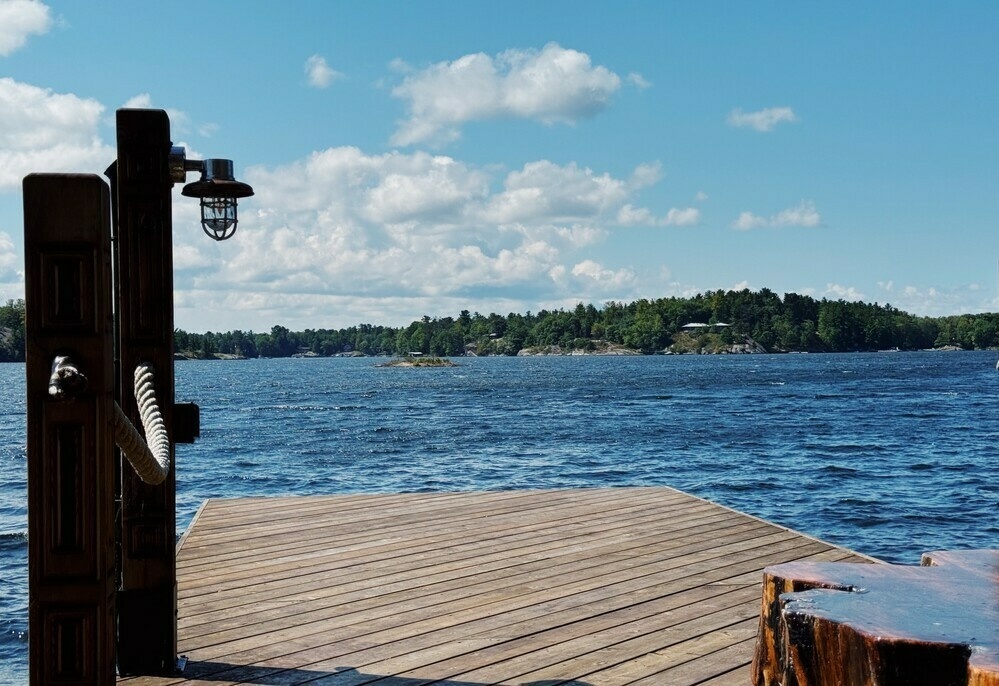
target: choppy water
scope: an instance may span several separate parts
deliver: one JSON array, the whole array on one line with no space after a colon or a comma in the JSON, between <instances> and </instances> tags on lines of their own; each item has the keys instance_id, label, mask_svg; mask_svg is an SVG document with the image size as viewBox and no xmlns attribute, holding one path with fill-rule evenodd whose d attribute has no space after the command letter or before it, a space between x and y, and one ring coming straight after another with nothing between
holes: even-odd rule
<instances>
[{"instance_id":1,"label":"choppy water","mask_svg":"<svg viewBox=\"0 0 999 686\"><path fill-rule=\"evenodd\" d=\"M372 359L296 359L177 363L177 399L201 405L202 435L197 444L178 446L178 526L184 528L205 498L226 496L650 485L669 485L890 562L917 563L922 550L999 546L999 380L993 352L755 356L470 358L451 369L376 368ZM27 679L26 467L23 364L0 367L0 683L21 683Z\"/></svg>"}]
</instances>

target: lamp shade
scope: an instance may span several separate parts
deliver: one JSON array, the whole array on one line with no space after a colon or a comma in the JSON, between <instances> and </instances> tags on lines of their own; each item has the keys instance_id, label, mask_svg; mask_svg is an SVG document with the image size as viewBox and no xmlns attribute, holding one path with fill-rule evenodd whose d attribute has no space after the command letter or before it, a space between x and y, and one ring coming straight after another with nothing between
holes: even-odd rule
<instances>
[{"instance_id":1,"label":"lamp shade","mask_svg":"<svg viewBox=\"0 0 999 686\"><path fill-rule=\"evenodd\" d=\"M185 185L181 194L188 197L198 197L201 201L201 221L204 232L215 240L224 240L232 236L238 223L237 210L237 199L254 195L252 187L233 178L233 164L231 160L223 159L208 159L203 162L202 175L199 180Z\"/></svg>"}]
</instances>

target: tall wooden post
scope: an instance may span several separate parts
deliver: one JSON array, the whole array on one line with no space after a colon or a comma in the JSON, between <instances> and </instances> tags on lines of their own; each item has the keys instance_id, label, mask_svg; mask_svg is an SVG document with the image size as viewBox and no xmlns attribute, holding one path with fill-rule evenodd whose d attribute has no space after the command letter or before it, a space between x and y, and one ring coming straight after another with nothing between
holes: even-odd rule
<instances>
[{"instance_id":1,"label":"tall wooden post","mask_svg":"<svg viewBox=\"0 0 999 686\"><path fill-rule=\"evenodd\" d=\"M132 390L132 372L140 361L154 365L158 398L167 430L171 438L171 465L174 459L174 395L171 177L168 163L171 146L168 116L162 110L122 110L117 111L116 208L117 212L116 297L120 375L119 401L125 414L138 426L139 418ZM119 624L118 660L121 673L170 673L176 666L175 476L173 468L164 483L154 486L143 483L127 463L122 466L121 493L121 588L118 600Z\"/></svg>"},{"instance_id":2,"label":"tall wooden post","mask_svg":"<svg viewBox=\"0 0 999 686\"><path fill-rule=\"evenodd\" d=\"M23 184L25 237L27 429L28 446L30 683L37 686L53 684L78 685L113 684L115 677L114 637L115 541L114 516L115 475L112 423L114 375L112 353L111 262L108 188L98 176L39 174L26 177ZM69 355L89 382L74 397L60 400L47 392L55 355Z\"/></svg>"}]
</instances>

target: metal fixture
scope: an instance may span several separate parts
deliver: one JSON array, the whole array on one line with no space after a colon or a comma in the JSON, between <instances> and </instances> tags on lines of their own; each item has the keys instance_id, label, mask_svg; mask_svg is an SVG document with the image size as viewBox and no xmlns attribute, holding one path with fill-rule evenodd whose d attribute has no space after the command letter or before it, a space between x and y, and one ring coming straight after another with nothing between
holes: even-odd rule
<instances>
[{"instance_id":1,"label":"metal fixture","mask_svg":"<svg viewBox=\"0 0 999 686\"><path fill-rule=\"evenodd\" d=\"M187 160L183 148L175 147L171 149L170 162L171 178L176 182L183 182L187 171L200 171L201 179L183 186L182 195L200 199L202 229L207 235L217 241L226 240L234 234L238 223L237 210L237 199L254 195L252 187L235 179L233 173L233 161L226 159Z\"/></svg>"}]
</instances>

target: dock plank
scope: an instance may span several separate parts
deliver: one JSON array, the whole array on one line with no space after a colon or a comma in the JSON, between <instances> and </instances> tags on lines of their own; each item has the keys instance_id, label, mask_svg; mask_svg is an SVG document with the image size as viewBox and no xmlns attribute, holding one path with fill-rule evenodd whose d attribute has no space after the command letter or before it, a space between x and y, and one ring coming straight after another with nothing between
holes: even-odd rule
<instances>
[{"instance_id":1,"label":"dock plank","mask_svg":"<svg viewBox=\"0 0 999 686\"><path fill-rule=\"evenodd\" d=\"M119 683L136 686L178 684L349 684L471 686L490 684L593 686L632 684L746 684L753 651L764 566L800 560L874 562L860 555L666 487L223 499L207 501L178 546L179 647L189 661L184 675L121 677Z\"/></svg>"}]
</instances>

